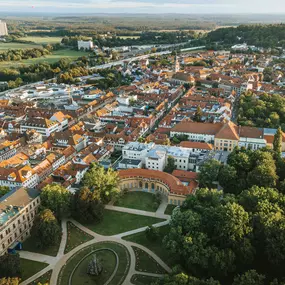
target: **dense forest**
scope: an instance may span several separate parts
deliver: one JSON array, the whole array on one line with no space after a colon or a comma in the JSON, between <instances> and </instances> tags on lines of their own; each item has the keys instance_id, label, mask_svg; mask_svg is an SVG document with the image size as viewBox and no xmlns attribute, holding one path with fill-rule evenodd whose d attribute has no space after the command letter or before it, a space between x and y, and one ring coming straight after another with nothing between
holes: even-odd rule
<instances>
[{"instance_id":1,"label":"dense forest","mask_svg":"<svg viewBox=\"0 0 285 285\"><path fill-rule=\"evenodd\" d=\"M282 130L285 131L285 115L284 111L285 107L285 98L277 94L273 95L269 95L265 93L261 95L257 96L256 94L249 92L242 94L239 101L238 118L238 125L251 126L273 128L277 128L281 125Z\"/></svg>"},{"instance_id":2,"label":"dense forest","mask_svg":"<svg viewBox=\"0 0 285 285\"><path fill-rule=\"evenodd\" d=\"M281 47L285 47L285 24L272 24L268 25L241 25L236 28L232 27L218 29L209 33L207 36L207 40L210 42L218 42L222 43L226 45L232 45L240 43L246 43L249 45L254 45L258 47L271 48Z\"/></svg>"}]
</instances>

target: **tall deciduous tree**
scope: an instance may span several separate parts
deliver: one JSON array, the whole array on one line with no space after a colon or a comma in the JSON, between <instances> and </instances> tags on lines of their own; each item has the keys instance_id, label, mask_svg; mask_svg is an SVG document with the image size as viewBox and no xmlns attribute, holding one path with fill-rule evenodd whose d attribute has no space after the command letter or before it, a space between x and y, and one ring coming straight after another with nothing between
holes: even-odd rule
<instances>
[{"instance_id":1,"label":"tall deciduous tree","mask_svg":"<svg viewBox=\"0 0 285 285\"><path fill-rule=\"evenodd\" d=\"M207 187L210 188L215 187L215 186L214 182L218 181L218 177L221 166L221 163L218 161L214 159L211 159L203 164L200 168L200 172L198 177L200 185L203 187Z\"/></svg>"},{"instance_id":2,"label":"tall deciduous tree","mask_svg":"<svg viewBox=\"0 0 285 285\"><path fill-rule=\"evenodd\" d=\"M193 121L197 122L201 122L202 120L203 113L201 108L202 107L198 106L193 118Z\"/></svg>"},{"instance_id":3,"label":"tall deciduous tree","mask_svg":"<svg viewBox=\"0 0 285 285\"><path fill-rule=\"evenodd\" d=\"M170 155L167 159L167 164L165 168L164 167L164 172L171 173L176 169L175 161L173 157L171 156Z\"/></svg>"},{"instance_id":4,"label":"tall deciduous tree","mask_svg":"<svg viewBox=\"0 0 285 285\"><path fill-rule=\"evenodd\" d=\"M99 192L100 194L100 198L103 203L107 203L118 196L120 192L119 183L119 178L118 173L113 170L112 168L108 168L107 172L103 167L98 165L99 164L92 164L89 170L85 175L83 179L83 182L84 186L88 187L91 191Z\"/></svg>"},{"instance_id":5,"label":"tall deciduous tree","mask_svg":"<svg viewBox=\"0 0 285 285\"><path fill-rule=\"evenodd\" d=\"M280 158L281 157L282 147L282 131L280 127L277 130L276 134L274 135L273 148L274 151L276 155L276 157Z\"/></svg>"},{"instance_id":6,"label":"tall deciduous tree","mask_svg":"<svg viewBox=\"0 0 285 285\"><path fill-rule=\"evenodd\" d=\"M17 277L21 276L20 261L20 259L19 254L5 254L1 256L0 257L0 278L5 277Z\"/></svg>"},{"instance_id":7,"label":"tall deciduous tree","mask_svg":"<svg viewBox=\"0 0 285 285\"><path fill-rule=\"evenodd\" d=\"M56 217L60 219L62 218L70 215L71 197L72 195L67 189L60 185L56 184L52 184L44 187L40 195L41 199L42 206L49 209L54 213Z\"/></svg>"},{"instance_id":8,"label":"tall deciduous tree","mask_svg":"<svg viewBox=\"0 0 285 285\"><path fill-rule=\"evenodd\" d=\"M60 241L61 237L61 228L56 218L53 214L50 209L45 209L36 216L32 230L31 234L35 238L37 242L36 246L40 248L45 248L43 247L55 245Z\"/></svg>"},{"instance_id":9,"label":"tall deciduous tree","mask_svg":"<svg viewBox=\"0 0 285 285\"><path fill-rule=\"evenodd\" d=\"M73 207L72 212L72 216L82 222L98 222L102 220L103 216L104 205L101 201L100 198L100 193L97 191L91 191L86 187L84 187L75 193Z\"/></svg>"}]
</instances>

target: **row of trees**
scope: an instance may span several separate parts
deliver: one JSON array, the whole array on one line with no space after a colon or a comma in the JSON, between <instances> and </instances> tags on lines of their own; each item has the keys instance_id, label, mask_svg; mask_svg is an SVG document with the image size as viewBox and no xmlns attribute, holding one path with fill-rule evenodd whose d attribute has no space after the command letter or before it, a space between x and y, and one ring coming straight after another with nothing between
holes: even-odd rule
<instances>
[{"instance_id":1,"label":"row of trees","mask_svg":"<svg viewBox=\"0 0 285 285\"><path fill-rule=\"evenodd\" d=\"M43 56L50 55L51 53L48 49L44 48L31 48L29 49L11 49L0 53L0 62L5 61L19 61L34 58L38 58Z\"/></svg>"}]
</instances>

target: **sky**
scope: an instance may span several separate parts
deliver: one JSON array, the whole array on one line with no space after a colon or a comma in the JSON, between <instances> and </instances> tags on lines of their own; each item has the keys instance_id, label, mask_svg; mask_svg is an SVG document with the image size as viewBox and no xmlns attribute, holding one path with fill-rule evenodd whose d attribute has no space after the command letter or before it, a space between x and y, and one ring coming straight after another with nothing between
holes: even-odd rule
<instances>
[{"instance_id":1,"label":"sky","mask_svg":"<svg viewBox=\"0 0 285 285\"><path fill-rule=\"evenodd\" d=\"M160 13L166 13L201 14L210 13L214 14L251 13L285 13L285 0L0 0L0 12L22 12L41 13L45 12L58 13L138 13L151 13L155 14Z\"/></svg>"}]
</instances>

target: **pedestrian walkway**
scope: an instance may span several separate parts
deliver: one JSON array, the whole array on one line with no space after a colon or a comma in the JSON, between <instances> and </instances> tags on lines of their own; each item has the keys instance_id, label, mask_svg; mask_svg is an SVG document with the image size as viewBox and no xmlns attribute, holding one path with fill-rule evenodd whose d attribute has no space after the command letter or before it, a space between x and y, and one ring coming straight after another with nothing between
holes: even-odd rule
<instances>
[{"instance_id":1,"label":"pedestrian walkway","mask_svg":"<svg viewBox=\"0 0 285 285\"><path fill-rule=\"evenodd\" d=\"M169 219L170 217L169 215L165 215L164 212L163 208L157 208L159 209L155 212L152 212L140 210L128 208L115 206L110 205L106 205L105 208L105 209L122 212L132 214L146 216L159 218L164 219ZM161 206L164 207L164 206L165 205ZM162 212L163 210L163 214Z\"/></svg>"}]
</instances>

